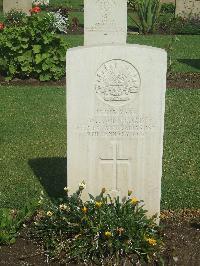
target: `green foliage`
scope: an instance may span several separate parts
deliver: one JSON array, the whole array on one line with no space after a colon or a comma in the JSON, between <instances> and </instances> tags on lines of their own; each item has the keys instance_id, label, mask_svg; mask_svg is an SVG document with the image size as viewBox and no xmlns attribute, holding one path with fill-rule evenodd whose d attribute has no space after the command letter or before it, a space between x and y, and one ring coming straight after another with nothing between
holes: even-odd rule
<instances>
[{"instance_id":1,"label":"green foliage","mask_svg":"<svg viewBox=\"0 0 200 266\"><path fill-rule=\"evenodd\" d=\"M0 209L0 245L7 245L15 243L16 239L19 230L26 221L29 217L30 218L33 213L35 209L35 207L32 202L32 204L27 205L23 208L20 210L13 210L5 208Z\"/></svg>"},{"instance_id":2,"label":"green foliage","mask_svg":"<svg viewBox=\"0 0 200 266\"><path fill-rule=\"evenodd\" d=\"M172 72L172 68L175 63L175 61L173 59L172 53L174 53L175 45L177 41L179 41L178 37L174 35L169 42L165 48L167 52L168 60L168 73L171 73Z\"/></svg>"},{"instance_id":3,"label":"green foliage","mask_svg":"<svg viewBox=\"0 0 200 266\"><path fill-rule=\"evenodd\" d=\"M136 10L137 4L140 0L128 0L128 7L133 8L131 9Z\"/></svg>"},{"instance_id":4,"label":"green foliage","mask_svg":"<svg viewBox=\"0 0 200 266\"><path fill-rule=\"evenodd\" d=\"M38 79L41 81L53 80L57 80L63 77L65 73L65 55L67 47L66 43L58 36L53 32L52 21L52 16L42 14L38 14L30 17L27 24L19 27L17 26L5 29L0 35L0 74L6 76L6 80L10 80L16 77L24 79L30 77Z\"/></svg>"},{"instance_id":5,"label":"green foliage","mask_svg":"<svg viewBox=\"0 0 200 266\"><path fill-rule=\"evenodd\" d=\"M175 14L175 5L172 3L163 3L161 6L161 13L168 13Z\"/></svg>"},{"instance_id":6,"label":"green foliage","mask_svg":"<svg viewBox=\"0 0 200 266\"><path fill-rule=\"evenodd\" d=\"M156 31L164 34L172 34L174 33L173 28L174 27L175 15L170 13L162 13L159 17L159 18L156 24Z\"/></svg>"},{"instance_id":7,"label":"green foliage","mask_svg":"<svg viewBox=\"0 0 200 266\"><path fill-rule=\"evenodd\" d=\"M138 0L135 4L136 11L137 15L134 17L132 17L132 19L139 29L139 31L145 34L148 33L153 33L157 21L160 14L160 9L161 5L160 4L160 0Z\"/></svg>"},{"instance_id":8,"label":"green foliage","mask_svg":"<svg viewBox=\"0 0 200 266\"><path fill-rule=\"evenodd\" d=\"M5 23L7 27L13 26L17 26L24 25L26 22L27 24L27 17L26 13L22 12L23 11L18 11L14 9L12 9L12 10L7 13L6 12L5 19Z\"/></svg>"},{"instance_id":9,"label":"green foliage","mask_svg":"<svg viewBox=\"0 0 200 266\"><path fill-rule=\"evenodd\" d=\"M3 0L0 0L0 12L4 11L3 10Z\"/></svg>"},{"instance_id":10,"label":"green foliage","mask_svg":"<svg viewBox=\"0 0 200 266\"><path fill-rule=\"evenodd\" d=\"M200 33L200 18L196 17L198 18L189 17L189 18L176 17L172 26L172 32L173 32L177 34L184 34L199 35Z\"/></svg>"},{"instance_id":11,"label":"green foliage","mask_svg":"<svg viewBox=\"0 0 200 266\"><path fill-rule=\"evenodd\" d=\"M165 14L161 14L157 23L156 28L159 32L167 34L182 34L199 35L200 33L200 19L198 18L189 18L175 17L175 15L170 13L163 13Z\"/></svg>"},{"instance_id":12,"label":"green foliage","mask_svg":"<svg viewBox=\"0 0 200 266\"><path fill-rule=\"evenodd\" d=\"M60 6L65 7L75 8L78 9L83 8L83 0L50 0L50 6L55 7L62 7Z\"/></svg>"},{"instance_id":13,"label":"green foliage","mask_svg":"<svg viewBox=\"0 0 200 266\"><path fill-rule=\"evenodd\" d=\"M105 188L95 199L91 194L88 202L83 202L81 198L82 191L86 185L83 182L72 196L67 195L65 201L61 200L58 207L55 204L49 207L45 206L40 210L35 218L35 226L33 232L43 241L49 254L55 258L59 259L61 263L67 263L71 261L78 263L82 263L94 265L119 265L121 261L134 263L139 262L148 262L158 260L158 252L162 244L158 231L158 227L155 222L156 217L147 218L146 213L141 203L135 197L131 198L131 192L128 193L129 195L128 199L121 203L119 198L112 199L110 196L105 194ZM65 188L66 192L69 189Z\"/></svg>"}]
</instances>

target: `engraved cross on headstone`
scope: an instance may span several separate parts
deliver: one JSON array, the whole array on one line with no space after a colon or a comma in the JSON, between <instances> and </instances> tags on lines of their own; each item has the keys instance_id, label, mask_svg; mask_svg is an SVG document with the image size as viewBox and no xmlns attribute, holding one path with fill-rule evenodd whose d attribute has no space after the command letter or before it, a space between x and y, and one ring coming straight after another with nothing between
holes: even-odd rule
<instances>
[{"instance_id":1,"label":"engraved cross on headstone","mask_svg":"<svg viewBox=\"0 0 200 266\"><path fill-rule=\"evenodd\" d=\"M84 45L91 45L112 44L126 44L127 30L127 0L84 0Z\"/></svg>"},{"instance_id":2,"label":"engraved cross on headstone","mask_svg":"<svg viewBox=\"0 0 200 266\"><path fill-rule=\"evenodd\" d=\"M115 141L111 141L112 145L113 154L112 158L104 158L100 157L100 163L108 163L113 165L113 177L112 177L114 181L113 183L114 187L115 185L114 190L119 191L120 189L118 185L119 182L118 178L118 165L121 164L127 164L127 165L129 169L129 162L130 158L119 158L118 151L119 144Z\"/></svg>"}]
</instances>

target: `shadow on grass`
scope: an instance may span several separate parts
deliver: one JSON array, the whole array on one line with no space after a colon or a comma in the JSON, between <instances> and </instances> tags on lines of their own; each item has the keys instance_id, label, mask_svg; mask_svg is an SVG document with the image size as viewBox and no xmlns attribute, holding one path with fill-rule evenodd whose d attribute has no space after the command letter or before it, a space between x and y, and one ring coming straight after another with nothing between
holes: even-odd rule
<instances>
[{"instance_id":1,"label":"shadow on grass","mask_svg":"<svg viewBox=\"0 0 200 266\"><path fill-rule=\"evenodd\" d=\"M190 66L196 68L198 70L200 70L200 59L178 59L179 62Z\"/></svg>"},{"instance_id":2,"label":"shadow on grass","mask_svg":"<svg viewBox=\"0 0 200 266\"><path fill-rule=\"evenodd\" d=\"M28 162L36 177L37 176L42 185L51 199L55 199L64 196L64 188L67 184L67 162L66 158L52 157L54 158L42 158L30 159Z\"/></svg>"},{"instance_id":3,"label":"shadow on grass","mask_svg":"<svg viewBox=\"0 0 200 266\"><path fill-rule=\"evenodd\" d=\"M133 32L138 33L139 32L138 27L134 26L128 26L128 32Z\"/></svg>"}]
</instances>

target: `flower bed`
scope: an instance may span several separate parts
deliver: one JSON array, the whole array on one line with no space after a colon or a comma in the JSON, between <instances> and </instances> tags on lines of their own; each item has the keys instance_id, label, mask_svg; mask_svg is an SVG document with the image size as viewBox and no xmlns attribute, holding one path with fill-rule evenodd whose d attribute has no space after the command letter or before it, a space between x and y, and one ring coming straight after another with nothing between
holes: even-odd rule
<instances>
[{"instance_id":1,"label":"flower bed","mask_svg":"<svg viewBox=\"0 0 200 266\"><path fill-rule=\"evenodd\" d=\"M33 235L43 243L47 253L50 257L58 260L62 263L67 263L72 262L79 263L103 265L119 265L121 262L134 264L138 262L152 262L159 261L159 255L162 245L159 233L159 228L156 223L156 216L151 218L147 218L142 202L132 195L132 191L128 191L127 199L122 202L117 198L112 199L104 187L99 196L95 197L89 194L90 200L86 202L82 201L81 196L86 184L83 181L76 192L69 196L69 188L65 187L66 197L57 204L48 205L43 199L43 194L39 202L40 206L35 217L34 226L32 230Z\"/></svg>"},{"instance_id":2,"label":"flower bed","mask_svg":"<svg viewBox=\"0 0 200 266\"><path fill-rule=\"evenodd\" d=\"M60 32L67 33L68 25L68 18L57 12L48 12L50 13L42 12L41 6L35 6L30 10L31 16L27 16L25 13L12 10L6 14L5 22L0 22L0 75L4 76L7 80L11 80L14 78L19 78L23 79L32 78L39 79L40 81L57 80L61 79L65 73L65 56L68 45L55 33Z\"/></svg>"}]
</instances>

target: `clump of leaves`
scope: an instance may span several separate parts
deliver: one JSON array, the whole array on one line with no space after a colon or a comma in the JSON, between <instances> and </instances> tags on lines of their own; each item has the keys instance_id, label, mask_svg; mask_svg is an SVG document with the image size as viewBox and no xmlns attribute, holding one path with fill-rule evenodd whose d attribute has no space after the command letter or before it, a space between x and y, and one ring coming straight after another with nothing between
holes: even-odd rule
<instances>
[{"instance_id":1,"label":"clump of leaves","mask_svg":"<svg viewBox=\"0 0 200 266\"><path fill-rule=\"evenodd\" d=\"M160 13L161 6L160 1L161 0L129 0L129 4L131 8L132 7L135 12L134 16L129 16L133 21L139 29L139 31L143 33L143 34L152 33L154 32L157 20L158 20Z\"/></svg>"},{"instance_id":2,"label":"clump of leaves","mask_svg":"<svg viewBox=\"0 0 200 266\"><path fill-rule=\"evenodd\" d=\"M55 259L62 263L74 262L77 263L84 263L87 265L118 265L123 262L124 263L150 262L158 259L158 254L162 243L159 234L156 222L155 217L147 218L146 213L142 205L142 201L138 201L136 197L132 197L129 191L127 200L121 202L118 197L113 199L105 193L105 189L102 190L99 196L95 197L90 195L90 201L83 202L81 198L82 191L86 185L83 182L74 194L70 196L66 193L66 197L64 201L60 201L59 205L45 206L39 210L35 219L34 234L43 241L48 253ZM69 189L65 188L66 191Z\"/></svg>"},{"instance_id":3,"label":"clump of leaves","mask_svg":"<svg viewBox=\"0 0 200 266\"><path fill-rule=\"evenodd\" d=\"M171 3L162 3L161 8L161 13L166 13L175 14L175 8L176 10L175 4Z\"/></svg>"},{"instance_id":4,"label":"clump of leaves","mask_svg":"<svg viewBox=\"0 0 200 266\"><path fill-rule=\"evenodd\" d=\"M169 75L172 71L173 65L174 65L174 61L172 60L173 56L172 58L172 52L173 54L175 49L175 45L179 40L179 38L176 35L172 36L172 37L169 42L165 48L166 52L167 52L168 60L168 71L167 71Z\"/></svg>"},{"instance_id":5,"label":"clump of leaves","mask_svg":"<svg viewBox=\"0 0 200 266\"><path fill-rule=\"evenodd\" d=\"M28 23L19 27L17 26L3 29L5 30L0 33L0 74L6 77L6 80L10 80L14 78L22 78L20 79L33 78L41 80L39 81L57 80L63 77L65 73L65 57L67 45L61 38L54 33L52 25L52 18L50 15L40 14L35 14L30 17Z\"/></svg>"},{"instance_id":6,"label":"clump of leaves","mask_svg":"<svg viewBox=\"0 0 200 266\"><path fill-rule=\"evenodd\" d=\"M0 209L0 245L7 245L15 243L17 237L19 233L19 230L26 221L28 219L32 216L34 211L36 207L35 203L30 203L20 210L13 209L3 208Z\"/></svg>"},{"instance_id":7,"label":"clump of leaves","mask_svg":"<svg viewBox=\"0 0 200 266\"><path fill-rule=\"evenodd\" d=\"M11 9L7 14L6 12L5 18L5 22L6 26L11 27L9 26L14 26L25 25L23 24L27 23L27 16L25 12L24 14L24 12L13 9Z\"/></svg>"}]
</instances>

